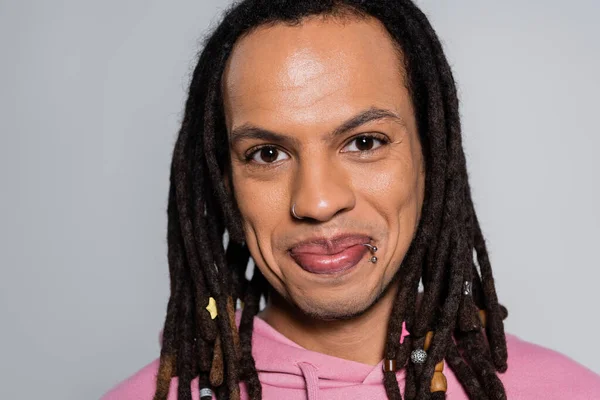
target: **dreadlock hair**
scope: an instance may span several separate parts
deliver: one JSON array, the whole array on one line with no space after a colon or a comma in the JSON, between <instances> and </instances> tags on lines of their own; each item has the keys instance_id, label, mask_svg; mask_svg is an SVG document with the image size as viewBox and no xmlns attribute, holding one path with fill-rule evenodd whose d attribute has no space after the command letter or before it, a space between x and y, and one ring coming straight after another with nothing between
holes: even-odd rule
<instances>
[{"instance_id":1,"label":"dreadlock hair","mask_svg":"<svg viewBox=\"0 0 600 400\"><path fill-rule=\"evenodd\" d=\"M426 17L411 0L245 0L233 5L225 14L222 21L205 41L192 77L184 115L172 158L168 212L168 258L171 284L154 400L166 400L172 376L178 378L178 400L191 400L191 382L197 378L200 387L211 387L219 399L240 399L240 382L244 382L251 399L261 399L261 386L251 352L253 320L259 309L260 298L268 295L269 286L257 267L251 280L245 277L250 255L244 243L240 214L233 196L225 185L230 159L222 102L221 83L225 65L236 41L260 26L278 24L299 25L306 17L319 16L331 18L375 18L383 23L402 56L407 84L415 110L426 167L425 197L418 229L396 277L399 287L389 322L384 357L407 369L404 399L444 399L445 392L430 393L430 383L436 364L445 359L471 399L506 399L505 390L496 373L506 371L507 351L503 324L508 312L498 302L485 242L473 205L462 144L458 102L454 79L438 38ZM428 331L434 331L426 362L421 365L408 362L411 351L422 348ZM388 399L402 399L395 373L387 370L383 375ZM220 315L213 320L205 309L211 296L216 302ZM240 299L244 304L238 331L234 319L234 305ZM472 282L472 294L463 295L464 281ZM403 321L411 334L400 343ZM477 315L480 309L486 312L485 328ZM424 289L423 297L417 306L420 281ZM230 239L224 244L225 232Z\"/></svg>"}]
</instances>

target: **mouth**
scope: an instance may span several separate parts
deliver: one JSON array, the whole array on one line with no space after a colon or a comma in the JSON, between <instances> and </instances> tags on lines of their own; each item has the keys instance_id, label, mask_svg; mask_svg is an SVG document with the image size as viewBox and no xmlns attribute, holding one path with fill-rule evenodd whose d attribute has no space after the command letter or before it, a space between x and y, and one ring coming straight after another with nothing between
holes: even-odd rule
<instances>
[{"instance_id":1,"label":"mouth","mask_svg":"<svg viewBox=\"0 0 600 400\"><path fill-rule=\"evenodd\" d=\"M369 250L365 245L371 243L371 237L364 235L341 235L330 239L324 238L319 238L302 242L294 246L289 250L289 254L300 267L308 272L316 274L334 274L349 270L357 265L364 257Z\"/></svg>"}]
</instances>

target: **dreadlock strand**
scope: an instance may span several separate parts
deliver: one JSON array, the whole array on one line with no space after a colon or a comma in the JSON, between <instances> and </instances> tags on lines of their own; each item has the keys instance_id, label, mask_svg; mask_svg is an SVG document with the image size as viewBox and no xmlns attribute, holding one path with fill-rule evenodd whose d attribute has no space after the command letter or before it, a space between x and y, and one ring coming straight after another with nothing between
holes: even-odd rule
<instances>
[{"instance_id":1,"label":"dreadlock strand","mask_svg":"<svg viewBox=\"0 0 600 400\"><path fill-rule=\"evenodd\" d=\"M458 313L458 328L463 332L474 331L482 328L479 317L479 310L475 303L473 292L474 273L473 262L474 237L473 216L474 210L469 206L465 213L464 223L467 240L467 247L470 253L469 258L466 262L463 279L464 283L464 291ZM466 183L464 197L470 199L468 184Z\"/></svg>"},{"instance_id":2,"label":"dreadlock strand","mask_svg":"<svg viewBox=\"0 0 600 400\"><path fill-rule=\"evenodd\" d=\"M156 388L153 398L155 400L166 400L170 389L171 379L175 372L176 355L174 349L174 330L176 319L177 310L176 307L176 299L173 295L169 301L167 309L167 314L165 324L165 328L163 332L161 351L157 375Z\"/></svg>"},{"instance_id":3,"label":"dreadlock strand","mask_svg":"<svg viewBox=\"0 0 600 400\"><path fill-rule=\"evenodd\" d=\"M431 393L430 398L432 400L444 400L446 397L444 392L434 392L436 393Z\"/></svg>"},{"instance_id":4,"label":"dreadlock strand","mask_svg":"<svg viewBox=\"0 0 600 400\"><path fill-rule=\"evenodd\" d=\"M416 364L409 362L406 367L405 390L404 394L405 400L415 400L417 393L416 379L416 375L415 367L416 369Z\"/></svg>"},{"instance_id":5,"label":"dreadlock strand","mask_svg":"<svg viewBox=\"0 0 600 400\"><path fill-rule=\"evenodd\" d=\"M212 360L209 378L210 382L213 387L218 387L222 385L224 378L224 372L223 353L220 334L216 339L214 343L213 356L213 360Z\"/></svg>"},{"instance_id":6,"label":"dreadlock strand","mask_svg":"<svg viewBox=\"0 0 600 400\"><path fill-rule=\"evenodd\" d=\"M486 303L486 308L488 312L487 319L486 329L492 357L496 369L501 372L505 372L507 368L507 358L508 356L504 328L502 312L496 294L493 277L484 238L481 231L476 215L475 218L475 246L477 253L478 262L480 267L482 280Z\"/></svg>"},{"instance_id":7,"label":"dreadlock strand","mask_svg":"<svg viewBox=\"0 0 600 400\"><path fill-rule=\"evenodd\" d=\"M211 343L206 340L202 337L194 337L195 343L197 366L198 370L202 373L207 373L210 371L212 362L212 348Z\"/></svg>"},{"instance_id":8,"label":"dreadlock strand","mask_svg":"<svg viewBox=\"0 0 600 400\"><path fill-rule=\"evenodd\" d=\"M225 255L226 259L226 266L232 271L232 281L233 297L237 299L243 300L248 287L249 281L245 278L250 256L248 248L241 244L231 241L228 244Z\"/></svg>"},{"instance_id":9,"label":"dreadlock strand","mask_svg":"<svg viewBox=\"0 0 600 400\"><path fill-rule=\"evenodd\" d=\"M395 371L384 371L383 378L387 396L389 400L402 400L402 398L398 384Z\"/></svg>"},{"instance_id":10,"label":"dreadlock strand","mask_svg":"<svg viewBox=\"0 0 600 400\"><path fill-rule=\"evenodd\" d=\"M223 311L222 312L218 319L220 327L220 336L222 345L224 362L226 373L224 378L227 385L229 396L228 398L232 400L239 400L240 393L239 390L239 372L237 368L237 353L234 342L233 335L227 314L227 299L223 299L220 297L217 301L218 309Z\"/></svg>"},{"instance_id":11,"label":"dreadlock strand","mask_svg":"<svg viewBox=\"0 0 600 400\"><path fill-rule=\"evenodd\" d=\"M264 278L258 268L255 268L252 279L249 285L248 290L244 299L244 308L242 312L240 323L240 340L242 353L241 364L241 374L246 381L250 400L260 400L262 395L262 389L256 368L254 359L252 356L252 339L254 318L257 314L259 310L261 294L261 288L264 284Z\"/></svg>"},{"instance_id":12,"label":"dreadlock strand","mask_svg":"<svg viewBox=\"0 0 600 400\"><path fill-rule=\"evenodd\" d=\"M171 295L168 302L167 311L161 342L161 350L155 395L153 400L166 400L170 389L171 378L175 375L177 358L176 354L177 342L178 341L176 329L177 323L180 319L180 307L182 287L185 281L181 278L186 266L186 261L184 254L180 227L177 208L175 200L175 192L174 185L171 183L170 187L168 209L168 238L170 245L168 251L169 269L171 281Z\"/></svg>"},{"instance_id":13,"label":"dreadlock strand","mask_svg":"<svg viewBox=\"0 0 600 400\"><path fill-rule=\"evenodd\" d=\"M485 338L482 332L466 332L457 338L458 347L461 352L463 357L473 369L489 398L501 400L506 399L506 394L502 383L495 372L495 368L490 358L489 348L485 343Z\"/></svg>"},{"instance_id":14,"label":"dreadlock strand","mask_svg":"<svg viewBox=\"0 0 600 400\"><path fill-rule=\"evenodd\" d=\"M201 372L198 377L198 388L199 394L202 389L205 389L210 387L209 377L205 372ZM212 400L212 396L208 395L210 396L203 396L198 400Z\"/></svg>"},{"instance_id":15,"label":"dreadlock strand","mask_svg":"<svg viewBox=\"0 0 600 400\"><path fill-rule=\"evenodd\" d=\"M182 324L181 325L181 336L182 340L178 349L177 365L178 377L178 399L183 400L192 400L191 395L191 382L193 378L193 364L194 353L192 340L194 327L193 327L191 290L190 284L185 286L183 293L181 315ZM189 281L189 276L185 276L186 280Z\"/></svg>"},{"instance_id":16,"label":"dreadlock strand","mask_svg":"<svg viewBox=\"0 0 600 400\"><path fill-rule=\"evenodd\" d=\"M481 400L488 400L487 396L483 391L479 382L472 369L465 361L460 354L454 341L450 341L448 348L448 351L446 357L448 364L456 376L470 398Z\"/></svg>"}]
</instances>

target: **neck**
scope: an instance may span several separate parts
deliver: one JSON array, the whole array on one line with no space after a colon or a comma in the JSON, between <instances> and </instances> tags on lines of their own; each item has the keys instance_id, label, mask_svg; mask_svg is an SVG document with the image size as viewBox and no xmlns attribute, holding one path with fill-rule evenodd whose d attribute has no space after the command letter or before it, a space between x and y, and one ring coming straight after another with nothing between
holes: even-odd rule
<instances>
[{"instance_id":1,"label":"neck","mask_svg":"<svg viewBox=\"0 0 600 400\"><path fill-rule=\"evenodd\" d=\"M371 365L377 365L383 357L389 319L397 291L397 285L392 285L381 298L366 311L358 316L347 320L324 321L308 316L290 304L276 293L272 294L266 307L258 316L289 339L306 349L344 359Z\"/></svg>"}]
</instances>

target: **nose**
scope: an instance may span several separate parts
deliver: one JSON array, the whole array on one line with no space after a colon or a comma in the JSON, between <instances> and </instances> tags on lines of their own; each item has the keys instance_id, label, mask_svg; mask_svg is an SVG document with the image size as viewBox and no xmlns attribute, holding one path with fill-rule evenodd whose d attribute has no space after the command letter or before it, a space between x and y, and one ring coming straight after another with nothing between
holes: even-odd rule
<instances>
[{"instance_id":1,"label":"nose","mask_svg":"<svg viewBox=\"0 0 600 400\"><path fill-rule=\"evenodd\" d=\"M349 178L342 168L336 167L333 163L325 161L319 162L312 161L299 166L293 185L292 203L289 208L295 207L291 215L295 218L323 222L328 221L341 212L352 209L355 205L355 195Z\"/></svg>"}]
</instances>

